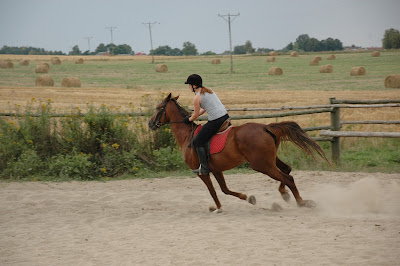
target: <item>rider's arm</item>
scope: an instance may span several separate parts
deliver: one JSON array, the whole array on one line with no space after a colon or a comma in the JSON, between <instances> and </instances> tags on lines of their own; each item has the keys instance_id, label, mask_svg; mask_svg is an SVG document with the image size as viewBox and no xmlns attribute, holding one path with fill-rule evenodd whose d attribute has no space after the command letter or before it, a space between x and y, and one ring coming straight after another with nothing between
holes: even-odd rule
<instances>
[{"instance_id":1,"label":"rider's arm","mask_svg":"<svg viewBox=\"0 0 400 266\"><path fill-rule=\"evenodd\" d=\"M206 111L200 107L201 97L201 95L196 95L194 98L193 104L194 106L194 111L190 118L189 117L189 121L194 121L196 119Z\"/></svg>"}]
</instances>

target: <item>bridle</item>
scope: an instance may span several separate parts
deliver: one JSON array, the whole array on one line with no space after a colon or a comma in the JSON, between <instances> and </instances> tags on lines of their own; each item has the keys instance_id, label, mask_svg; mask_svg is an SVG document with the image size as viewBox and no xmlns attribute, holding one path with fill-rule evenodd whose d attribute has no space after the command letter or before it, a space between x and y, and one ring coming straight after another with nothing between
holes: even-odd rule
<instances>
[{"instance_id":1,"label":"bridle","mask_svg":"<svg viewBox=\"0 0 400 266\"><path fill-rule=\"evenodd\" d=\"M182 118L186 117L188 115L187 111L178 104L175 99L172 98L165 102L156 115L156 116L153 122L150 119L149 124L149 126L151 122L156 128L157 129L164 125L168 124L177 123L183 123L183 120L179 121L167 121L166 112L165 107L166 109L166 106L169 102L171 99L177 106L179 111L182 116ZM166 121L164 123L160 121L163 115Z\"/></svg>"}]
</instances>

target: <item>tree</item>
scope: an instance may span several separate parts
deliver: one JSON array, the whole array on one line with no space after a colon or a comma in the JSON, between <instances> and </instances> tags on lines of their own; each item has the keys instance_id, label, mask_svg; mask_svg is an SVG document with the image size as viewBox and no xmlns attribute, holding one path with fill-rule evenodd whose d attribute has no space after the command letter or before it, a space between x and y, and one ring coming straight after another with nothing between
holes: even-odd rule
<instances>
[{"instance_id":1,"label":"tree","mask_svg":"<svg viewBox=\"0 0 400 266\"><path fill-rule=\"evenodd\" d=\"M241 45L239 46L235 46L234 49L233 53L236 54L246 54L247 51L245 45Z\"/></svg>"},{"instance_id":2,"label":"tree","mask_svg":"<svg viewBox=\"0 0 400 266\"><path fill-rule=\"evenodd\" d=\"M298 44L298 48L301 50L306 51L309 40L310 42L310 37L306 34L302 34L297 37L296 42Z\"/></svg>"},{"instance_id":3,"label":"tree","mask_svg":"<svg viewBox=\"0 0 400 266\"><path fill-rule=\"evenodd\" d=\"M384 36L382 40L382 47L385 49L399 49L400 47L400 31L392 28L390 29L385 30Z\"/></svg>"},{"instance_id":4,"label":"tree","mask_svg":"<svg viewBox=\"0 0 400 266\"><path fill-rule=\"evenodd\" d=\"M104 43L100 43L96 49L95 50L95 54L102 52L107 52L107 48L105 47Z\"/></svg>"},{"instance_id":5,"label":"tree","mask_svg":"<svg viewBox=\"0 0 400 266\"><path fill-rule=\"evenodd\" d=\"M132 50L131 46L130 46L126 44L121 44L123 45L119 45L114 48L114 54L132 54L133 51Z\"/></svg>"},{"instance_id":6,"label":"tree","mask_svg":"<svg viewBox=\"0 0 400 266\"><path fill-rule=\"evenodd\" d=\"M69 52L69 55L81 55L81 52L78 46L79 45L74 45L76 46L72 47L72 51Z\"/></svg>"},{"instance_id":7,"label":"tree","mask_svg":"<svg viewBox=\"0 0 400 266\"><path fill-rule=\"evenodd\" d=\"M211 51L207 51L207 52L200 54L203 55L216 55L216 53Z\"/></svg>"},{"instance_id":8,"label":"tree","mask_svg":"<svg viewBox=\"0 0 400 266\"><path fill-rule=\"evenodd\" d=\"M198 53L198 52L195 45L190 42L185 42L183 43L183 47L182 51L183 55L187 56L190 55L197 55Z\"/></svg>"},{"instance_id":9,"label":"tree","mask_svg":"<svg viewBox=\"0 0 400 266\"><path fill-rule=\"evenodd\" d=\"M252 46L252 45L251 41L247 40L249 41L246 41L245 46L244 44L246 51L246 53L251 54L255 52L255 50Z\"/></svg>"}]
</instances>

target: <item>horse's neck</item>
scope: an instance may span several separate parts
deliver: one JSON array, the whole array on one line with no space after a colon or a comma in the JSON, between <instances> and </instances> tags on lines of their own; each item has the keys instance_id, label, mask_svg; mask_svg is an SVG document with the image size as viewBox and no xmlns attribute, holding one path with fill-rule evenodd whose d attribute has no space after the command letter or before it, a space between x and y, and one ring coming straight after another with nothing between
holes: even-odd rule
<instances>
[{"instance_id":1,"label":"horse's neck","mask_svg":"<svg viewBox=\"0 0 400 266\"><path fill-rule=\"evenodd\" d=\"M172 131L178 144L181 148L188 145L190 141L190 136L192 131L192 127L189 125L182 123L172 123L171 126Z\"/></svg>"}]
</instances>

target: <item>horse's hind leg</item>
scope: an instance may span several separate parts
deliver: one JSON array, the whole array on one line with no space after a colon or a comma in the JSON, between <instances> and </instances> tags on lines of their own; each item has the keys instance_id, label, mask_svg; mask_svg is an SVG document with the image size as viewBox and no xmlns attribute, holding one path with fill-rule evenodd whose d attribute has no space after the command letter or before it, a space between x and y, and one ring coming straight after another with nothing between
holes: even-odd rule
<instances>
[{"instance_id":1,"label":"horse's hind leg","mask_svg":"<svg viewBox=\"0 0 400 266\"><path fill-rule=\"evenodd\" d=\"M214 208L210 208L210 212L211 211L221 212L221 205L216 193L216 192L213 185L209 174L205 175L197 175L200 177L207 187L212 197L213 198L217 208L216 211Z\"/></svg>"},{"instance_id":2,"label":"horse's hind leg","mask_svg":"<svg viewBox=\"0 0 400 266\"><path fill-rule=\"evenodd\" d=\"M312 207L315 206L315 202L308 200L303 200L299 193L292 176L282 172L275 164L269 164L264 162L264 165L261 164L263 163L259 161L257 162L252 164L250 161L250 164L254 170L261 172L280 182L289 187L289 188L292 192L297 202L298 206Z\"/></svg>"},{"instance_id":3,"label":"horse's hind leg","mask_svg":"<svg viewBox=\"0 0 400 266\"><path fill-rule=\"evenodd\" d=\"M276 164L279 169L284 173L288 175L289 175L291 171L291 167L290 166L286 164L277 157L276 158ZM285 184L282 182L281 182L278 190L281 194L282 198L286 201L289 201L290 199L290 195L287 190L286 191Z\"/></svg>"},{"instance_id":4,"label":"horse's hind leg","mask_svg":"<svg viewBox=\"0 0 400 266\"><path fill-rule=\"evenodd\" d=\"M226 184L224 176L222 172L213 172L213 173L221 188L221 189L225 194L234 196L240 198L238 199L246 200L250 203L254 205L256 204L256 200L254 196L247 197L247 195L242 193L234 192L229 189L228 188Z\"/></svg>"}]
</instances>

